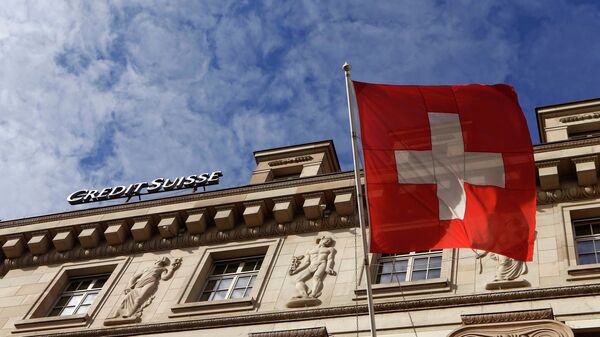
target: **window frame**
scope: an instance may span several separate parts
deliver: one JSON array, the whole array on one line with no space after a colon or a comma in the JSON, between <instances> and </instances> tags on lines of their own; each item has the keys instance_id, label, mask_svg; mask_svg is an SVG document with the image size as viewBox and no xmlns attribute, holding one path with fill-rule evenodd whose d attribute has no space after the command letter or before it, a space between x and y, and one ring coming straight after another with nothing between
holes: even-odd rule
<instances>
[{"instance_id":1,"label":"window frame","mask_svg":"<svg viewBox=\"0 0 600 337\"><path fill-rule=\"evenodd\" d=\"M596 264L600 263L600 250L594 249L593 253L595 256L595 263L582 263L578 243L585 241L592 241L592 243L595 247L594 240L600 240L600 233L596 234L593 233L593 224L600 224L600 217L596 217L594 218L575 219L572 221L573 229L573 233L577 265L585 265ZM592 234L580 235L578 237L576 227L583 224L590 226L590 233Z\"/></svg>"},{"instance_id":2,"label":"window frame","mask_svg":"<svg viewBox=\"0 0 600 337\"><path fill-rule=\"evenodd\" d=\"M441 265L443 261L443 250L435 250L415 252L415 251L404 254L388 254L391 256L385 256L382 253L377 260L376 272L374 276L374 280L373 284L390 284L388 283L396 284L404 282L412 282L416 281L437 279L441 277L442 266ZM407 261L407 265L404 280L399 280L393 281L393 275L391 282L380 282L379 279L384 273L380 273L380 269L379 267L382 263L389 262L396 262L399 261ZM425 270L426 274L426 278L417 280L413 280L415 269L415 259L427 257L428 261ZM440 264L439 268L430 268L430 262L432 257L440 257ZM440 276L428 278L430 270L439 270ZM399 273L400 272L392 272L392 275Z\"/></svg>"},{"instance_id":3,"label":"window frame","mask_svg":"<svg viewBox=\"0 0 600 337\"><path fill-rule=\"evenodd\" d=\"M15 322L14 325L18 333L60 328L66 328L88 326L94 318L98 315L100 307L105 303L109 294L122 274L126 265L131 258L129 257L121 257L100 261L77 263L65 263L57 270L54 276L47 286L21 320ZM48 316L63 293L71 279L85 277L99 274L110 274L107 280L102 287L93 302L88 309L86 313L62 316Z\"/></svg>"},{"instance_id":4,"label":"window frame","mask_svg":"<svg viewBox=\"0 0 600 337\"><path fill-rule=\"evenodd\" d=\"M240 297L231 297L236 289L240 289L236 287L240 277L251 276L250 280L246 285L244 289L244 294L250 290L251 292L261 268L264 260L264 255L259 255L255 256L239 258L234 258L222 260L214 261L211 270L204 283L204 286L197 301L204 302L215 301L213 295L217 292L213 291L207 292L207 288L210 281L221 281L225 279L233 279L227 290L224 300L235 299ZM239 264L234 273L223 273L215 275L214 272L218 264L225 263L230 263L233 262L238 262ZM260 265L257 271L255 262L255 267L250 271L245 271L243 270L246 265L246 262L250 261L257 261L260 260ZM203 300L202 297L205 293L209 293L209 300ZM240 298L249 297L250 292L247 296L243 296ZM254 281L252 281L252 277L254 277ZM214 299L210 299L211 296Z\"/></svg>"},{"instance_id":5,"label":"window frame","mask_svg":"<svg viewBox=\"0 0 600 337\"><path fill-rule=\"evenodd\" d=\"M267 275L271 272L277 251L281 248L282 238L262 239L245 243L229 243L206 248L191 277L187 279L184 287L179 291L177 303L171 306L170 318L205 314L237 311L244 310L252 310L257 308L256 304L264 294L264 290L266 286ZM263 261L249 296L241 298L227 299L208 301L200 301L200 295L203 291L215 263L229 259L238 259L254 257L263 254Z\"/></svg>"},{"instance_id":6,"label":"window frame","mask_svg":"<svg viewBox=\"0 0 600 337\"><path fill-rule=\"evenodd\" d=\"M63 317L77 315L82 306L87 305L88 309L80 314L85 314L93 304L106 283L111 273L103 273L100 274L70 278L68 279L64 289L54 302L47 316L48 317ZM82 294L81 298L74 307L73 314L66 315L62 315L65 309L70 306L65 305L70 303L73 297L78 296ZM86 289L81 289L69 290L70 286L73 282L83 282L89 280L91 281ZM52 315L53 311L58 308L58 304L60 303L61 299L69 296L67 301L64 306L60 306L60 312L56 315ZM106 277L102 284L99 288L94 287L99 279ZM94 298L92 302L88 304L84 303L88 297L93 294Z\"/></svg>"},{"instance_id":7,"label":"window frame","mask_svg":"<svg viewBox=\"0 0 600 337\"><path fill-rule=\"evenodd\" d=\"M576 281L581 280L596 279L600 278L600 263L586 264L579 264L578 257L578 252L576 246L575 223L595 218L600 218L600 204L596 201L584 203L580 203L568 205L561 207L563 218L563 224L564 232L557 230L557 240L563 240L566 251L559 251L559 256L566 253L568 263L567 270L566 281Z\"/></svg>"},{"instance_id":8,"label":"window frame","mask_svg":"<svg viewBox=\"0 0 600 337\"><path fill-rule=\"evenodd\" d=\"M382 254L369 254L370 270L368 274L372 281L372 292L374 300L395 297L401 297L446 292L452 291L451 281L455 276L455 258L457 253L457 249L443 249L441 252L442 259L441 264L440 277L430 279L406 281L387 283L376 283L378 270L378 262ZM366 283L364 272L361 276L359 287L354 291L355 295L355 300L362 300L366 299Z\"/></svg>"}]
</instances>

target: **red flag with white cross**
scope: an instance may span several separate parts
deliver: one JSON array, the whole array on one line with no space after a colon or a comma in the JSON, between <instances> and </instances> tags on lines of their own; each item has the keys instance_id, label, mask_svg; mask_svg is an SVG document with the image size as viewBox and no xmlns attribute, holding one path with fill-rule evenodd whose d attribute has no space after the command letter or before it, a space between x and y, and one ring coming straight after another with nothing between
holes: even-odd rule
<instances>
[{"instance_id":1,"label":"red flag with white cross","mask_svg":"<svg viewBox=\"0 0 600 337\"><path fill-rule=\"evenodd\" d=\"M532 260L535 227L536 185L532 146L526 122L513 87L506 85L400 86L353 82L358 105L370 217L371 239L370 252L383 253L400 253L446 248L470 248L488 251L525 261Z\"/></svg>"}]
</instances>

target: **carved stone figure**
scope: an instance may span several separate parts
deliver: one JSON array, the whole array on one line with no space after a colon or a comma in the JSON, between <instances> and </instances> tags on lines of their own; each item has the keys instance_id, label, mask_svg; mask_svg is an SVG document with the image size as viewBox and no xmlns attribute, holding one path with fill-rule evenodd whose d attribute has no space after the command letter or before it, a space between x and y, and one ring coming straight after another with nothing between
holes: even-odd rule
<instances>
[{"instance_id":1,"label":"carved stone figure","mask_svg":"<svg viewBox=\"0 0 600 337\"><path fill-rule=\"evenodd\" d=\"M308 250L304 255L298 256L294 256L289 271L289 275L294 275L300 273L299 277L296 280L296 295L287 303L287 307L296 307L313 306L321 304L321 301L317 299L321 295L323 287L323 281L327 274L332 275L337 275L333 269L336 250L333 246L335 242L330 236L323 236L316 240L317 245L313 248ZM312 280L311 287L306 283Z\"/></svg>"},{"instance_id":2,"label":"carved stone figure","mask_svg":"<svg viewBox=\"0 0 600 337\"><path fill-rule=\"evenodd\" d=\"M519 278L528 273L528 268L526 262L511 258L500 254L485 252L482 254L475 252L480 262L480 275L482 272L482 266L481 261L488 253L492 260L496 261L496 267L495 276L493 282L486 285L486 289L490 290L492 289L511 288L531 285L526 281Z\"/></svg>"},{"instance_id":3,"label":"carved stone figure","mask_svg":"<svg viewBox=\"0 0 600 337\"><path fill-rule=\"evenodd\" d=\"M111 319L128 319L132 318L137 322L142 314L144 308L150 305L158 288L160 280L169 280L173 275L175 270L179 268L181 264L181 258L175 259L173 263L166 257L162 257L153 263L153 265L134 275L129 281L128 287L123 291L126 295L121 304Z\"/></svg>"}]
</instances>

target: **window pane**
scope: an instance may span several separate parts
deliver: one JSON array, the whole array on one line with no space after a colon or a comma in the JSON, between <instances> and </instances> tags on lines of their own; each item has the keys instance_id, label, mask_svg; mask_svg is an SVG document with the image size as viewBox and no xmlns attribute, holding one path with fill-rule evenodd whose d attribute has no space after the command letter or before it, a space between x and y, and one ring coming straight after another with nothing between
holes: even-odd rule
<instances>
[{"instance_id":1,"label":"window pane","mask_svg":"<svg viewBox=\"0 0 600 337\"><path fill-rule=\"evenodd\" d=\"M66 306L70 298L70 296L64 296L60 298L56 305L56 307L62 307Z\"/></svg>"},{"instance_id":2,"label":"window pane","mask_svg":"<svg viewBox=\"0 0 600 337\"><path fill-rule=\"evenodd\" d=\"M221 263L220 264L216 264L215 267L214 272L213 270L213 275L219 275L224 273L226 265Z\"/></svg>"},{"instance_id":3,"label":"window pane","mask_svg":"<svg viewBox=\"0 0 600 337\"><path fill-rule=\"evenodd\" d=\"M73 296L72 296L68 303L68 306L74 306L78 305L81 301L83 297L83 295L75 295Z\"/></svg>"},{"instance_id":4,"label":"window pane","mask_svg":"<svg viewBox=\"0 0 600 337\"><path fill-rule=\"evenodd\" d=\"M393 267L393 262L385 262L380 265L380 269L379 273L383 274L384 273L390 273L393 271L394 265Z\"/></svg>"},{"instance_id":5,"label":"window pane","mask_svg":"<svg viewBox=\"0 0 600 337\"><path fill-rule=\"evenodd\" d=\"M579 257L579 263L582 264L590 264L597 263L596 259L596 255L592 253L593 254L580 254Z\"/></svg>"},{"instance_id":6,"label":"window pane","mask_svg":"<svg viewBox=\"0 0 600 337\"><path fill-rule=\"evenodd\" d=\"M78 285L77 290L84 290L88 289L91 284L93 280L92 279L88 279L86 280L82 280L80 284Z\"/></svg>"},{"instance_id":7,"label":"window pane","mask_svg":"<svg viewBox=\"0 0 600 337\"><path fill-rule=\"evenodd\" d=\"M235 288L245 288L249 283L251 277L249 276L245 276L243 277L239 277L237 282L236 283Z\"/></svg>"},{"instance_id":8,"label":"window pane","mask_svg":"<svg viewBox=\"0 0 600 337\"><path fill-rule=\"evenodd\" d=\"M210 292L205 292L204 294L203 292L200 298L200 301L208 301L211 294Z\"/></svg>"},{"instance_id":9,"label":"window pane","mask_svg":"<svg viewBox=\"0 0 600 337\"><path fill-rule=\"evenodd\" d=\"M257 260L248 260L250 261L245 261L243 266L242 268L242 272L253 271L256 265Z\"/></svg>"},{"instance_id":10,"label":"window pane","mask_svg":"<svg viewBox=\"0 0 600 337\"><path fill-rule=\"evenodd\" d=\"M379 276L378 283L390 283L391 281L391 274L383 274Z\"/></svg>"},{"instance_id":11,"label":"window pane","mask_svg":"<svg viewBox=\"0 0 600 337\"><path fill-rule=\"evenodd\" d=\"M240 264L239 262L233 262L228 264L227 264L226 268L225 273L233 273L237 272L238 269Z\"/></svg>"},{"instance_id":12,"label":"window pane","mask_svg":"<svg viewBox=\"0 0 600 337\"><path fill-rule=\"evenodd\" d=\"M421 280L426 279L426 273L428 273L424 270L422 271L414 271L412 275L412 280Z\"/></svg>"},{"instance_id":13,"label":"window pane","mask_svg":"<svg viewBox=\"0 0 600 337\"><path fill-rule=\"evenodd\" d=\"M69 284L69 285L66 290L67 291L75 291L80 283L80 281L71 281Z\"/></svg>"},{"instance_id":14,"label":"window pane","mask_svg":"<svg viewBox=\"0 0 600 337\"><path fill-rule=\"evenodd\" d=\"M584 240L586 241L578 241L577 244L577 249L579 254L583 254L592 253L594 252L594 248L593 241L589 240Z\"/></svg>"},{"instance_id":15,"label":"window pane","mask_svg":"<svg viewBox=\"0 0 600 337\"><path fill-rule=\"evenodd\" d=\"M90 306L91 305L81 305L77 310L75 314L81 314L86 313Z\"/></svg>"},{"instance_id":16,"label":"window pane","mask_svg":"<svg viewBox=\"0 0 600 337\"><path fill-rule=\"evenodd\" d=\"M407 271L408 264L408 260L402 260L400 261L396 261L394 264L394 271L397 272L403 272Z\"/></svg>"},{"instance_id":17,"label":"window pane","mask_svg":"<svg viewBox=\"0 0 600 337\"><path fill-rule=\"evenodd\" d=\"M441 268L442 257L441 256L437 256L435 257L431 257L429 263L429 267L432 268Z\"/></svg>"},{"instance_id":18,"label":"window pane","mask_svg":"<svg viewBox=\"0 0 600 337\"><path fill-rule=\"evenodd\" d=\"M229 289L232 282L232 278L226 278L221 280L217 286L217 290L225 290Z\"/></svg>"},{"instance_id":19,"label":"window pane","mask_svg":"<svg viewBox=\"0 0 600 337\"><path fill-rule=\"evenodd\" d=\"M87 295L82 303L82 305L91 305L94 301L97 295L97 293L91 293Z\"/></svg>"},{"instance_id":20,"label":"window pane","mask_svg":"<svg viewBox=\"0 0 600 337\"><path fill-rule=\"evenodd\" d=\"M244 297L249 297L251 293L252 289L250 286L249 288L247 288L245 292Z\"/></svg>"},{"instance_id":21,"label":"window pane","mask_svg":"<svg viewBox=\"0 0 600 337\"><path fill-rule=\"evenodd\" d=\"M584 224L580 225L576 225L575 228L575 232L576 236L591 235L591 229L589 224Z\"/></svg>"},{"instance_id":22,"label":"window pane","mask_svg":"<svg viewBox=\"0 0 600 337\"><path fill-rule=\"evenodd\" d=\"M255 268L256 271L260 270L263 260L263 258L259 258L257 262Z\"/></svg>"},{"instance_id":23,"label":"window pane","mask_svg":"<svg viewBox=\"0 0 600 337\"><path fill-rule=\"evenodd\" d=\"M205 292L206 291L214 290L217 283L217 280L209 280L205 288Z\"/></svg>"},{"instance_id":24,"label":"window pane","mask_svg":"<svg viewBox=\"0 0 600 337\"><path fill-rule=\"evenodd\" d=\"M232 293L230 298L240 298L244 297L245 289L245 288L243 289L235 289Z\"/></svg>"},{"instance_id":25,"label":"window pane","mask_svg":"<svg viewBox=\"0 0 600 337\"><path fill-rule=\"evenodd\" d=\"M253 277L252 275L249 285L250 287L254 285L255 281L257 276L255 274Z\"/></svg>"},{"instance_id":26,"label":"window pane","mask_svg":"<svg viewBox=\"0 0 600 337\"><path fill-rule=\"evenodd\" d=\"M416 270L422 270L427 269L428 262L428 258L417 258L414 260L414 264L413 269Z\"/></svg>"},{"instance_id":27,"label":"window pane","mask_svg":"<svg viewBox=\"0 0 600 337\"><path fill-rule=\"evenodd\" d=\"M592 224L592 226L593 234L600 234L600 223L596 223Z\"/></svg>"},{"instance_id":28,"label":"window pane","mask_svg":"<svg viewBox=\"0 0 600 337\"><path fill-rule=\"evenodd\" d=\"M52 310L49 314L48 316L52 317L55 316L59 316L62 309L62 308L57 307L53 309Z\"/></svg>"},{"instance_id":29,"label":"window pane","mask_svg":"<svg viewBox=\"0 0 600 337\"><path fill-rule=\"evenodd\" d=\"M108 278L108 276L104 276L106 277L101 277L97 279L93 286L93 288L99 289L103 287L106 282Z\"/></svg>"},{"instance_id":30,"label":"window pane","mask_svg":"<svg viewBox=\"0 0 600 337\"><path fill-rule=\"evenodd\" d=\"M212 300L221 300L226 298L227 292L228 291L217 291L219 292L215 292L213 297Z\"/></svg>"},{"instance_id":31,"label":"window pane","mask_svg":"<svg viewBox=\"0 0 600 337\"><path fill-rule=\"evenodd\" d=\"M404 272L400 273L394 273L390 275L390 279L389 283L393 283L404 282L406 278L406 273Z\"/></svg>"},{"instance_id":32,"label":"window pane","mask_svg":"<svg viewBox=\"0 0 600 337\"><path fill-rule=\"evenodd\" d=\"M74 306L68 306L70 307L65 307L63 311L61 312L60 316L65 316L72 315L74 312L76 307Z\"/></svg>"},{"instance_id":33,"label":"window pane","mask_svg":"<svg viewBox=\"0 0 600 337\"><path fill-rule=\"evenodd\" d=\"M435 278L439 278L441 274L441 270L439 269L433 269L429 271L428 278L431 279Z\"/></svg>"}]
</instances>

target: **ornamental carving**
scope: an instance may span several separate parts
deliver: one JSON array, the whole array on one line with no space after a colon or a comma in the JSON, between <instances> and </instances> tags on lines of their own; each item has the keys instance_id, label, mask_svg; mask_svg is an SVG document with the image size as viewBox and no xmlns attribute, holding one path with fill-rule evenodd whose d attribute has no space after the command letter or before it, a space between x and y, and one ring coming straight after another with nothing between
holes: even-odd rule
<instances>
[{"instance_id":1,"label":"ornamental carving","mask_svg":"<svg viewBox=\"0 0 600 337\"><path fill-rule=\"evenodd\" d=\"M181 259L177 257L172 264L167 257L162 257L155 261L153 265L136 274L130 279L127 287L124 291L125 296L116 312L104 323L107 325L123 323L140 322L144 308L151 304L158 287L161 280L165 281L171 279L174 273L181 265Z\"/></svg>"},{"instance_id":2,"label":"ornamental carving","mask_svg":"<svg viewBox=\"0 0 600 337\"><path fill-rule=\"evenodd\" d=\"M579 200L586 199L596 198L600 197L600 186L598 185L579 186L574 184L563 186L559 189L546 191L537 191L537 204L540 205Z\"/></svg>"},{"instance_id":3,"label":"ornamental carving","mask_svg":"<svg viewBox=\"0 0 600 337\"><path fill-rule=\"evenodd\" d=\"M451 333L448 337L574 337L573 331L566 325L557 321L549 320L539 320L535 321L517 322L507 323L503 323L484 325L469 325L460 328Z\"/></svg>"},{"instance_id":4,"label":"ornamental carving","mask_svg":"<svg viewBox=\"0 0 600 337\"><path fill-rule=\"evenodd\" d=\"M481 274L483 270L482 261L485 256L488 256L496 262L496 266L494 280L486 285L486 290L505 289L519 287L530 286L529 282L521 278L521 276L528 273L528 268L526 262L495 253L485 252L481 254L475 252L479 261L479 273Z\"/></svg>"},{"instance_id":5,"label":"ornamental carving","mask_svg":"<svg viewBox=\"0 0 600 337\"><path fill-rule=\"evenodd\" d=\"M313 157L309 155L305 156L304 156L286 159L277 160L269 162L268 163L269 167L279 166L288 164L304 162L313 160Z\"/></svg>"},{"instance_id":6,"label":"ornamental carving","mask_svg":"<svg viewBox=\"0 0 600 337\"><path fill-rule=\"evenodd\" d=\"M594 112L596 113L587 114L583 115L571 116L561 118L558 120L562 123L567 123L584 120L592 119L596 119L600 118L600 112Z\"/></svg>"},{"instance_id":7,"label":"ornamental carving","mask_svg":"<svg viewBox=\"0 0 600 337\"><path fill-rule=\"evenodd\" d=\"M289 300L286 306L290 308L299 307L315 306L322 304L318 298L322 293L324 279L328 275L337 275L333 269L336 250L333 246L335 242L330 236L323 236L316 240L317 245L300 256L294 256L289 271L289 275L295 275L301 273L296 280L296 295Z\"/></svg>"}]
</instances>

